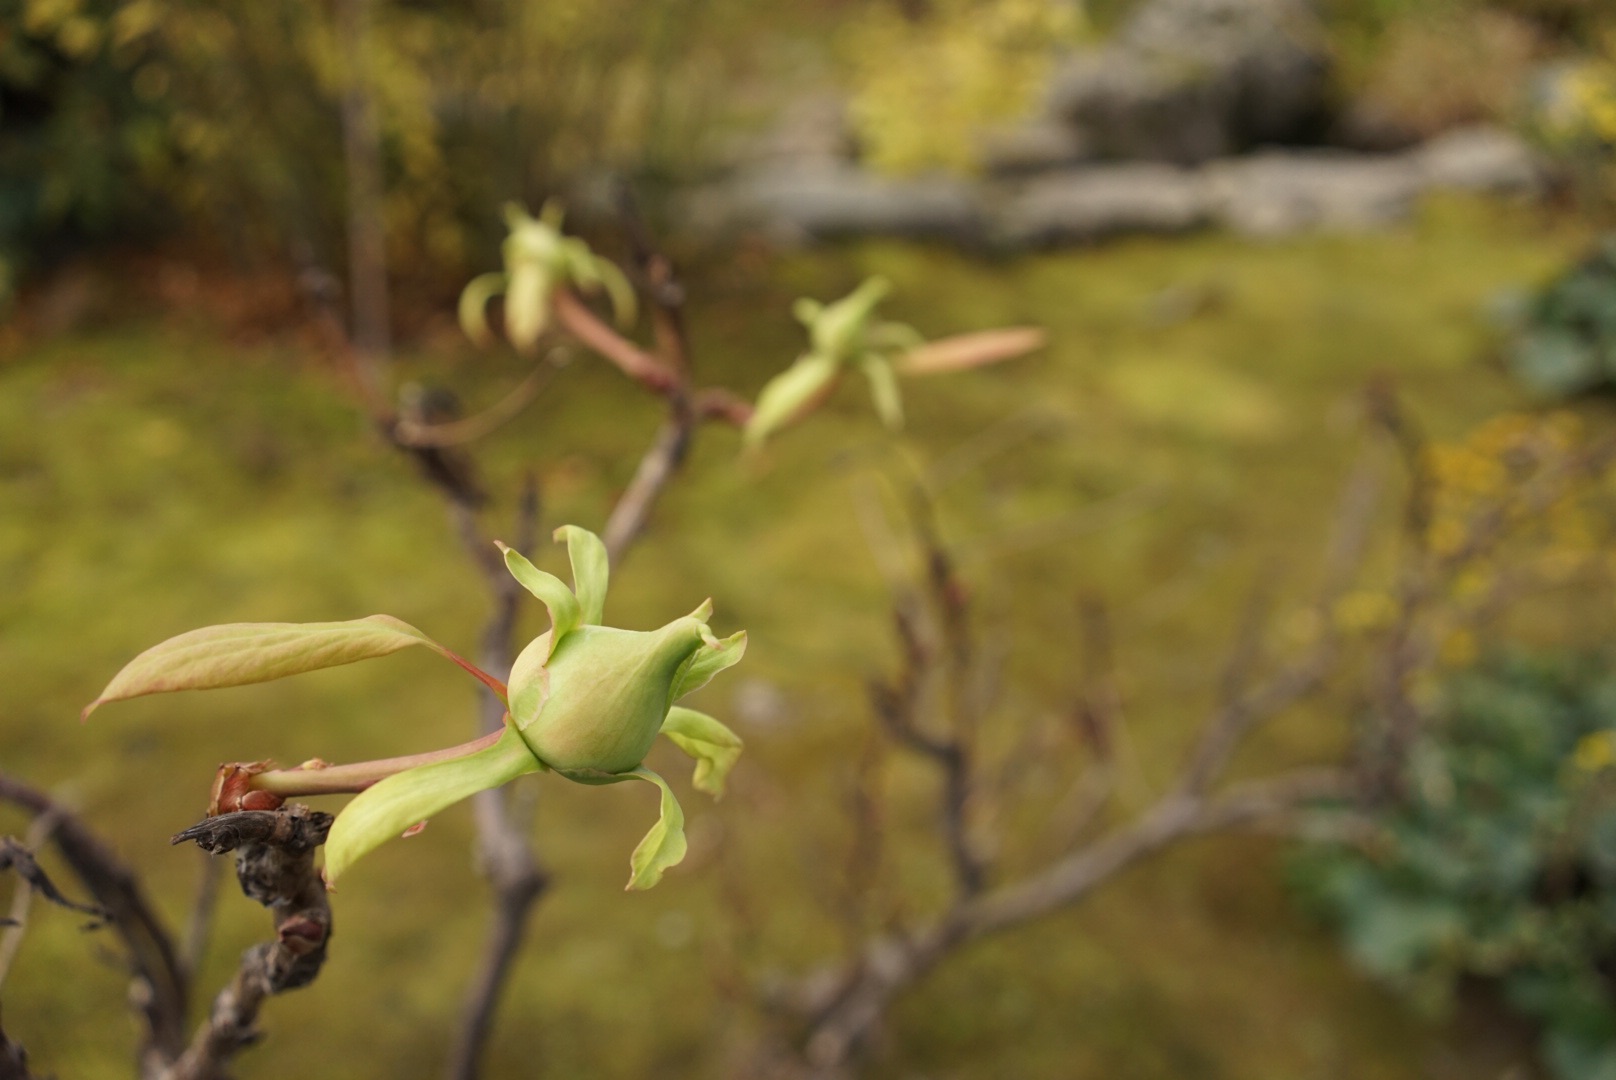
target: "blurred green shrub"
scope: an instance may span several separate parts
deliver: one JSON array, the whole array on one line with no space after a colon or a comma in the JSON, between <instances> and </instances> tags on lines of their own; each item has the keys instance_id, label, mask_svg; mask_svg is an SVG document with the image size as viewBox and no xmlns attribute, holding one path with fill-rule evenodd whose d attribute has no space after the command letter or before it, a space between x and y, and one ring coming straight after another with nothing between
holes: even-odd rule
<instances>
[{"instance_id":1,"label":"blurred green shrub","mask_svg":"<svg viewBox=\"0 0 1616 1080\"><path fill-rule=\"evenodd\" d=\"M384 209L393 264L455 279L464 273L468 241L494 243L498 226L485 209L513 196L535 203L564 180L603 167L660 175L688 168L705 144L711 111L724 87L727 0L693 6L673 0L479 0L471 5L437 0L367 0L368 26L358 53L337 29L341 5L261 3L256 0L0 0L0 255L22 251L59 232L126 232L141 222L183 226L246 255L299 253L340 265L345 209L340 99L361 79L374 104L381 141Z\"/></svg>"},{"instance_id":2,"label":"blurred green shrub","mask_svg":"<svg viewBox=\"0 0 1616 1080\"><path fill-rule=\"evenodd\" d=\"M1083 31L1082 7L1071 0L935 0L921 16L911 17L893 3L872 4L846 27L842 48L853 79L852 121L865 159L877 169L899 174L937 167L970 172L979 165L977 140L986 125L1013 119L1034 105L1058 47L1076 42Z\"/></svg>"},{"instance_id":3,"label":"blurred green shrub","mask_svg":"<svg viewBox=\"0 0 1616 1080\"><path fill-rule=\"evenodd\" d=\"M1509 369L1523 382L1541 395L1562 397L1593 390L1616 388L1616 235L1612 235L1532 296L1517 315L1519 326L1504 356Z\"/></svg>"},{"instance_id":4,"label":"blurred green shrub","mask_svg":"<svg viewBox=\"0 0 1616 1080\"><path fill-rule=\"evenodd\" d=\"M1448 1007L1462 978L1479 978L1497 986L1512 1007L1542 1025L1544 1059L1560 1080L1608 1080L1616 1075L1616 676L1608 664L1585 658L1502 661L1457 676L1446 685L1435 719L1414 747L1405 772L1406 795L1350 843L1316 844L1296 861L1302 889L1337 922L1356 961L1431 1013Z\"/></svg>"}]
</instances>

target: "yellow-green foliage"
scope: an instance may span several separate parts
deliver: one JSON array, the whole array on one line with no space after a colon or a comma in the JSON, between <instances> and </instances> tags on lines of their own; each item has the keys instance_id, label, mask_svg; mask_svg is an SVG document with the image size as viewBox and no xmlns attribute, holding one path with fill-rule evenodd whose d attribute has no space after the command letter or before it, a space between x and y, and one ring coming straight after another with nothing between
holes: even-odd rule
<instances>
[{"instance_id":1,"label":"yellow-green foliage","mask_svg":"<svg viewBox=\"0 0 1616 1080\"><path fill-rule=\"evenodd\" d=\"M292 236L330 266L341 264L347 191L342 138L343 98L361 88L371 101L380 139L383 211L394 266L459 276L470 222L486 220L486 208L514 196L530 196L584 166L679 168L697 154L729 60L731 0L703 5L704 21L673 0L601 0L595 3L494 0L474 6L351 0L340 3L263 3L258 0L11 0L20 17L0 33L0 88L46 99L45 120L18 127L15 137L33 156L0 163L0 180L14 170L43 193L22 211L55 222L107 203L102 220L123 212L150 213L155 201L236 249L282 251ZM16 242L0 214L0 248ZM363 11L356 30L344 14Z\"/></svg>"},{"instance_id":2,"label":"yellow-green foliage","mask_svg":"<svg viewBox=\"0 0 1616 1080\"><path fill-rule=\"evenodd\" d=\"M1616 206L1616 26L1598 36L1599 48L1567 77L1559 99L1548 102L1548 114L1543 118L1544 136L1555 146L1568 154L1578 167L1585 191L1596 205L1606 209Z\"/></svg>"},{"instance_id":3,"label":"yellow-green foliage","mask_svg":"<svg viewBox=\"0 0 1616 1080\"><path fill-rule=\"evenodd\" d=\"M1070 0L938 0L923 19L908 19L889 3L875 4L846 30L845 53L852 72L854 124L867 160L879 169L902 173L930 167L969 169L977 164L976 138L985 125L1008 119L1025 110L1045 77L1054 47L1075 40L1082 27L1081 8Z\"/></svg>"}]
</instances>

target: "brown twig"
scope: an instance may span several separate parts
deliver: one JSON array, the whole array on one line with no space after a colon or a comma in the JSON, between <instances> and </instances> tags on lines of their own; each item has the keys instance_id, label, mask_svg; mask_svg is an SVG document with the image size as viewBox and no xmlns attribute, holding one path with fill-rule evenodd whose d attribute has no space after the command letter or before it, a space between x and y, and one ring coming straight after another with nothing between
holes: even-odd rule
<instances>
[{"instance_id":1,"label":"brown twig","mask_svg":"<svg viewBox=\"0 0 1616 1080\"><path fill-rule=\"evenodd\" d=\"M314 864L314 851L324 842L334 817L294 803L275 811L243 811L212 816L173 837L171 843L194 842L210 855L235 851L237 875L244 894L271 910L276 939L245 951L234 979L216 996L209 1015L163 1080L224 1080L230 1060L257 1039L256 1020L266 998L311 983L322 968L333 926L326 889Z\"/></svg>"},{"instance_id":2,"label":"brown twig","mask_svg":"<svg viewBox=\"0 0 1616 1080\"><path fill-rule=\"evenodd\" d=\"M500 996L523 939L531 911L549 884L549 877L536 856L521 824L512 815L509 794L501 788L477 793L472 802L477 833L479 865L493 889L491 921L479 963L464 998L461 1021L455 1034L444 1073L453 1080L469 1080L477 1076ZM493 555L495 549L479 532L474 515L457 506L456 516L468 555L480 568L491 594L492 610L483 631L479 663L502 677L508 676L514 653L513 642L523 591ZM518 506L515 539L519 548L530 548L536 539L539 505L537 483L531 475L526 478ZM498 731L504 722L504 705L490 693L479 693L479 728L485 732Z\"/></svg>"},{"instance_id":3,"label":"brown twig","mask_svg":"<svg viewBox=\"0 0 1616 1080\"><path fill-rule=\"evenodd\" d=\"M143 1019L145 1031L139 1054L141 1076L160 1078L184 1047L189 988L188 978L169 931L135 875L79 819L46 794L0 772L0 801L13 803L34 816L49 814L57 820L51 839L68 866L105 913L108 921L128 949L134 984L130 997Z\"/></svg>"}]
</instances>

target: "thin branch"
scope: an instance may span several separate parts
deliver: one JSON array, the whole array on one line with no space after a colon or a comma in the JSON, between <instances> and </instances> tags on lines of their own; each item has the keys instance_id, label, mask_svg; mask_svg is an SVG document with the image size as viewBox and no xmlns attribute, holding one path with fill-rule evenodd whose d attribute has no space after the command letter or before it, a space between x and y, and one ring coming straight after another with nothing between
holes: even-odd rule
<instances>
[{"instance_id":1,"label":"thin branch","mask_svg":"<svg viewBox=\"0 0 1616 1080\"><path fill-rule=\"evenodd\" d=\"M50 813L57 821L51 839L73 873L102 909L128 950L135 986L130 994L146 1026L139 1057L142 1077L159 1077L184 1047L189 987L188 978L169 931L135 875L79 819L46 794L0 772L0 801L11 803L36 816Z\"/></svg>"},{"instance_id":2,"label":"thin branch","mask_svg":"<svg viewBox=\"0 0 1616 1080\"><path fill-rule=\"evenodd\" d=\"M493 891L491 921L476 973L469 984L444 1074L452 1080L470 1080L477 1076L501 993L520 948L532 909L548 886L549 877L535 855L524 828L513 819L509 793L502 788L479 792L472 800L478 839L478 862ZM480 568L491 594L492 609L483 630L479 660L485 668L508 676L514 653L514 635L524 592L494 556L494 548L479 531L474 515L455 503L455 516L468 556ZM530 549L536 539L540 510L537 483L531 474L525 478L516 514L515 539L518 549ZM504 704L490 692L478 694L479 729L494 733L504 727Z\"/></svg>"},{"instance_id":3,"label":"thin branch","mask_svg":"<svg viewBox=\"0 0 1616 1080\"><path fill-rule=\"evenodd\" d=\"M256 1019L266 998L313 982L322 967L333 925L326 887L314 865L314 851L324 842L334 817L294 803L276 811L244 811L213 816L173 837L171 843L193 842L210 854L236 851L237 875L244 894L271 910L276 938L245 951L234 979L216 996L209 1015L163 1080L224 1080L230 1060L258 1039Z\"/></svg>"},{"instance_id":4,"label":"thin branch","mask_svg":"<svg viewBox=\"0 0 1616 1080\"><path fill-rule=\"evenodd\" d=\"M466 444L485 437L520 414L549 383L558 369L556 365L547 363L536 368L502 399L480 413L448 422L428 423L409 417L399 417L390 430L391 438L405 449L443 448Z\"/></svg>"},{"instance_id":5,"label":"thin branch","mask_svg":"<svg viewBox=\"0 0 1616 1080\"><path fill-rule=\"evenodd\" d=\"M693 422L688 410L676 408L663 424L654 441L642 457L630 483L613 507L606 524L603 537L611 564L616 566L642 533L659 498L685 461L693 432Z\"/></svg>"},{"instance_id":6,"label":"thin branch","mask_svg":"<svg viewBox=\"0 0 1616 1080\"><path fill-rule=\"evenodd\" d=\"M0 871L12 870L20 880L14 893L9 916L0 919L0 926L6 926L6 933L0 937L0 984L4 983L6 976L18 953L25 933L33 895L37 892L50 902L62 907L103 920L107 916L98 906L76 903L65 896L39 866L33 855L49 838L57 823L53 814L37 816L31 824L24 842L20 843L10 837L0 837Z\"/></svg>"}]
</instances>

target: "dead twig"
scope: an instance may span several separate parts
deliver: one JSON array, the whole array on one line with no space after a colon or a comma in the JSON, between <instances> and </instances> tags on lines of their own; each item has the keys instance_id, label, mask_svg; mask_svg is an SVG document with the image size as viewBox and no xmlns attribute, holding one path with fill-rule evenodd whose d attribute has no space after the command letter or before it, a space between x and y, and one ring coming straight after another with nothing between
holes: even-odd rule
<instances>
[{"instance_id":1,"label":"dead twig","mask_svg":"<svg viewBox=\"0 0 1616 1080\"><path fill-rule=\"evenodd\" d=\"M68 866L99 907L127 949L134 983L130 996L145 1025L139 1056L142 1077L161 1077L184 1048L189 996L189 979L170 932L135 875L84 823L51 797L6 774L0 772L0 801L14 804L34 816L51 815L56 822L50 839Z\"/></svg>"},{"instance_id":2,"label":"dead twig","mask_svg":"<svg viewBox=\"0 0 1616 1080\"><path fill-rule=\"evenodd\" d=\"M224 1080L230 1060L257 1039L256 1020L266 998L313 982L322 967L332 931L332 918L325 885L314 865L314 852L324 841L334 818L296 803L274 811L243 811L213 816L171 838L171 843L193 842L211 855L235 850L237 878L245 895L271 910L276 939L246 950L234 978L216 997L209 1014L182 1055L164 1075L164 1080Z\"/></svg>"}]
</instances>

